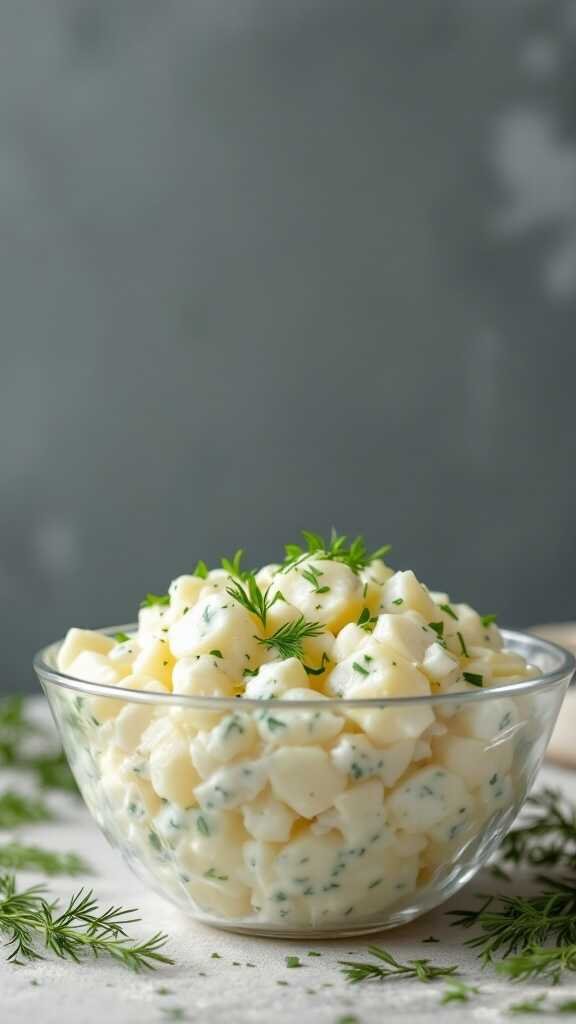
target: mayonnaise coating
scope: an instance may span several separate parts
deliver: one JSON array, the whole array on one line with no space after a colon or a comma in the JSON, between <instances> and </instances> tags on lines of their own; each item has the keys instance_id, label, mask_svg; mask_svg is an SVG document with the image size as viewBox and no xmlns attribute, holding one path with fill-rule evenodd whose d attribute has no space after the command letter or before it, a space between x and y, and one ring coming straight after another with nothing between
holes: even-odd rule
<instances>
[{"instance_id":1,"label":"mayonnaise coating","mask_svg":"<svg viewBox=\"0 0 576 1024\"><path fill-rule=\"evenodd\" d=\"M411 570L395 572L379 558L366 561L319 549L293 557L291 564L267 564L252 578L219 570L175 578L165 598L149 599L139 614L138 629L126 639L73 627L58 650L58 669L71 676L118 689L118 700L108 694L74 697L74 709L85 735L86 799L108 834L113 834L126 853L143 862L162 888L209 919L296 930L368 921L386 909L405 906L418 888L429 884L488 823L514 803L516 751L530 711L525 703L509 696L482 701L429 702L430 695L475 692L534 677L536 673L518 654L504 650L501 635L492 619L425 587ZM185 703L131 701L125 690L181 696ZM347 701L416 697L414 704L356 707ZM202 706L205 698L222 700L223 706Z\"/></svg>"}]
</instances>

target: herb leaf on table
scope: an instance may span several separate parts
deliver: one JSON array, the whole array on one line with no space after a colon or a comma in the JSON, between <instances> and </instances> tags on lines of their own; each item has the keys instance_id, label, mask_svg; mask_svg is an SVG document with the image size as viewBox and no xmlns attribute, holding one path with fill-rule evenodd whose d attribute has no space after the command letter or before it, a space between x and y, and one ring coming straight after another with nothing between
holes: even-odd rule
<instances>
[{"instance_id":1,"label":"herb leaf on table","mask_svg":"<svg viewBox=\"0 0 576 1024\"><path fill-rule=\"evenodd\" d=\"M61 750L50 754L26 754L25 749L26 738L47 738L47 734L37 725L29 721L25 715L25 704L23 698L18 696L12 696L0 700L0 764L11 768L24 770L33 773L38 783L44 788L61 789L70 792L77 792L76 784L69 768L64 754Z\"/></svg>"},{"instance_id":2,"label":"herb leaf on table","mask_svg":"<svg viewBox=\"0 0 576 1024\"><path fill-rule=\"evenodd\" d=\"M535 948L552 939L560 946L570 946L576 943L576 884L570 880L553 881L543 878L539 880L547 887L534 897L501 895L487 898L477 910L462 910L449 912L449 916L455 917L454 925L468 928L477 926L481 933L467 940L466 945L477 950L484 963L490 963L496 954L505 957Z\"/></svg>"},{"instance_id":3,"label":"herb leaf on table","mask_svg":"<svg viewBox=\"0 0 576 1024\"><path fill-rule=\"evenodd\" d=\"M559 790L551 788L545 788L527 799L527 813L523 814L520 824L511 830L505 837L499 852L500 859L517 864L524 863L541 868L545 866L567 866L576 869L576 808L570 805Z\"/></svg>"},{"instance_id":4,"label":"herb leaf on table","mask_svg":"<svg viewBox=\"0 0 576 1024\"><path fill-rule=\"evenodd\" d=\"M175 962L161 952L168 937L159 931L146 940L133 941L126 931L127 925L140 921L136 910L112 906L102 911L92 891L79 890L62 910L59 900L47 901L45 887L37 885L18 892L14 875L0 876L0 931L7 935L7 946L13 948L7 960L17 963L27 960L43 959L39 948L49 949L60 958L80 962L85 954L90 953L95 957L105 954L133 970L152 969L158 964L171 964Z\"/></svg>"},{"instance_id":5,"label":"herb leaf on table","mask_svg":"<svg viewBox=\"0 0 576 1024\"><path fill-rule=\"evenodd\" d=\"M92 870L87 862L81 857L74 853L65 853L47 850L37 846L27 845L15 841L0 845L0 868L12 870L40 871L48 875L68 875L91 874Z\"/></svg>"},{"instance_id":6,"label":"herb leaf on table","mask_svg":"<svg viewBox=\"0 0 576 1024\"><path fill-rule=\"evenodd\" d=\"M0 829L11 829L21 825L52 820L53 816L46 803L38 799L26 796L12 790L8 790L0 794Z\"/></svg>"},{"instance_id":7,"label":"herb leaf on table","mask_svg":"<svg viewBox=\"0 0 576 1024\"><path fill-rule=\"evenodd\" d=\"M343 968L342 972L350 983L356 983L369 979L384 980L392 977L417 979L422 982L426 982L442 977L458 974L458 966L437 967L431 964L430 959L418 959L410 960L405 964L400 963L388 951L376 946L369 946L367 951L379 962L373 963L366 961L338 961Z\"/></svg>"}]
</instances>

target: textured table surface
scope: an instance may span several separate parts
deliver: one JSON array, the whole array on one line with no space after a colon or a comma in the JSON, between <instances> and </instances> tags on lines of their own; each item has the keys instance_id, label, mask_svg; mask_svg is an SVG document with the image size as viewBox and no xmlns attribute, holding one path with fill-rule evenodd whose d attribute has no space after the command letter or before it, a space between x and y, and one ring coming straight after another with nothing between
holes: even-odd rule
<instances>
[{"instance_id":1,"label":"textured table surface","mask_svg":"<svg viewBox=\"0 0 576 1024\"><path fill-rule=\"evenodd\" d=\"M50 888L65 899L82 884L93 886L101 902L137 907L141 911L142 923L133 927L134 934L148 935L160 928L171 936L167 951L177 964L138 976L115 964L101 960L75 964L51 959L21 967L10 965L0 956L0 1024L25 1024L38 1019L44 1024L101 1024L143 1024L173 1020L235 1024L287 1024L296 1020L318 1024L383 1024L459 1020L483 1022L514 1020L507 1011L510 1004L541 993L539 985L514 985L496 977L492 971L482 972L474 955L464 947L462 930L450 927L445 909L475 905L475 894L515 884L495 881L488 872L478 876L448 905L401 929L384 933L375 940L401 959L428 957L436 964L459 964L462 979L477 985L481 991L467 1004L441 1005L446 982L424 984L410 981L366 982L352 987L341 974L338 961L352 953L360 957L371 939L300 943L241 937L198 925L142 886L102 837L79 799L55 792L47 797L57 817L53 823L18 829L18 838L53 849L80 853L95 867L94 877L49 879ZM546 766L538 781L562 786L567 794L576 798L576 774ZM28 789L23 777L3 770L1 784ZM576 982L559 988L549 1002L576 997ZM292 954L301 956L302 969L288 969L285 957ZM45 880L34 874L20 874L21 884ZM421 942L431 935L441 940L433 945ZM556 1014L547 1013L544 1020L556 1020ZM323 955L307 957L310 949Z\"/></svg>"}]
</instances>

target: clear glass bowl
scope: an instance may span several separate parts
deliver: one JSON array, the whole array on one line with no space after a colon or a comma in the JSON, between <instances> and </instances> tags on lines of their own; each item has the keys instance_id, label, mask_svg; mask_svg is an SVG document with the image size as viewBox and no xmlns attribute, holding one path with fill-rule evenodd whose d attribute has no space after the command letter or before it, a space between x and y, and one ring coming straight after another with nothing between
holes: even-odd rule
<instances>
[{"instance_id":1,"label":"clear glass bowl","mask_svg":"<svg viewBox=\"0 0 576 1024\"><path fill-rule=\"evenodd\" d=\"M47 697L71 767L85 801L100 828L140 877L180 908L205 923L235 931L281 937L350 936L402 925L450 898L489 859L519 811L539 767L574 668L574 658L562 648L533 636L504 630L505 648L520 654L542 674L531 680L457 694L370 700L259 700L196 698L92 684L56 670L58 643L38 653L34 667ZM121 626L105 632L130 632L133 627Z\"/></svg>"}]
</instances>

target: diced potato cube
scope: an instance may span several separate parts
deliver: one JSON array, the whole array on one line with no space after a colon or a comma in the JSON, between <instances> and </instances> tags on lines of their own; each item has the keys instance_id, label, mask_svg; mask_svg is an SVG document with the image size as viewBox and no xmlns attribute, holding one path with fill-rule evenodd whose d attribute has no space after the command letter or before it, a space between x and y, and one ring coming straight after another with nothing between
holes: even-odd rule
<instances>
[{"instance_id":1,"label":"diced potato cube","mask_svg":"<svg viewBox=\"0 0 576 1024\"><path fill-rule=\"evenodd\" d=\"M266 699L281 697L288 690L296 688L308 688L308 677L301 662L296 658L290 658L280 661L271 661L261 666L256 675L248 678L245 689L245 698L268 700Z\"/></svg>"},{"instance_id":2,"label":"diced potato cube","mask_svg":"<svg viewBox=\"0 0 576 1024\"><path fill-rule=\"evenodd\" d=\"M440 643L434 642L427 648L422 665L422 670L432 681L443 684L450 682L455 682L460 674L460 664L457 658L453 657Z\"/></svg>"},{"instance_id":3,"label":"diced potato cube","mask_svg":"<svg viewBox=\"0 0 576 1024\"><path fill-rule=\"evenodd\" d=\"M172 581L169 588L170 600L170 607L176 615L181 615L192 607L197 601L201 592L205 586L206 582L203 578L192 575L181 575Z\"/></svg>"},{"instance_id":4,"label":"diced potato cube","mask_svg":"<svg viewBox=\"0 0 576 1024\"><path fill-rule=\"evenodd\" d=\"M268 762L264 759L252 761L243 760L220 768L212 775L195 788L195 795L199 803L204 809L211 810L232 809L248 801L253 800L264 787L268 780Z\"/></svg>"},{"instance_id":5,"label":"diced potato cube","mask_svg":"<svg viewBox=\"0 0 576 1024\"><path fill-rule=\"evenodd\" d=\"M64 641L58 653L57 661L59 670L67 673L72 664L82 652L89 651L103 655L107 654L115 645L114 639L96 631L73 628L68 630Z\"/></svg>"},{"instance_id":6,"label":"diced potato cube","mask_svg":"<svg viewBox=\"0 0 576 1024\"><path fill-rule=\"evenodd\" d=\"M206 750L209 756L216 762L229 761L233 758L250 752L255 745L258 733L253 718L248 713L234 712L222 719L220 723L205 736Z\"/></svg>"},{"instance_id":7,"label":"diced potato cube","mask_svg":"<svg viewBox=\"0 0 576 1024\"><path fill-rule=\"evenodd\" d=\"M149 758L150 779L155 790L159 796L186 808L196 803L194 790L200 780L192 763L188 740L182 731L174 726L170 733L164 736L151 750Z\"/></svg>"},{"instance_id":8,"label":"diced potato cube","mask_svg":"<svg viewBox=\"0 0 576 1024\"><path fill-rule=\"evenodd\" d=\"M430 597L428 592L418 580L411 570L397 572L384 584L382 592L382 610L392 613L404 612L408 610L418 611L423 617L426 623L437 620L437 607Z\"/></svg>"},{"instance_id":9,"label":"diced potato cube","mask_svg":"<svg viewBox=\"0 0 576 1024\"><path fill-rule=\"evenodd\" d=\"M470 795L460 775L448 771L440 766L432 765L420 769L400 784L390 796L388 802L388 808L391 822L407 832L427 832L445 818L458 811L460 807L467 807L470 801Z\"/></svg>"},{"instance_id":10,"label":"diced potato cube","mask_svg":"<svg viewBox=\"0 0 576 1024\"><path fill-rule=\"evenodd\" d=\"M269 709L265 707L256 717L259 736L269 746L290 745L324 744L335 737L344 727L344 717L331 712L316 709L302 710L297 708L285 710ZM325 697L317 692L308 688L296 688L284 692L282 700L291 701L326 701Z\"/></svg>"},{"instance_id":11,"label":"diced potato cube","mask_svg":"<svg viewBox=\"0 0 576 1024\"><path fill-rule=\"evenodd\" d=\"M270 757L270 779L273 791L276 797L287 804L298 814L306 818L312 818L324 811L333 803L334 799L345 787L345 781L341 773L333 766L329 756L325 751L317 747L286 747L275 751Z\"/></svg>"},{"instance_id":12,"label":"diced potato cube","mask_svg":"<svg viewBox=\"0 0 576 1024\"><path fill-rule=\"evenodd\" d=\"M118 667L114 667L106 655L88 650L84 650L78 654L68 667L68 674L82 680L103 685L117 685L124 674Z\"/></svg>"},{"instance_id":13,"label":"diced potato cube","mask_svg":"<svg viewBox=\"0 0 576 1024\"><path fill-rule=\"evenodd\" d=\"M292 826L297 816L287 805L275 799L270 792L266 790L258 795L254 800L244 805L242 809L245 828L249 834L258 840L274 843L288 842Z\"/></svg>"},{"instance_id":14,"label":"diced potato cube","mask_svg":"<svg viewBox=\"0 0 576 1024\"><path fill-rule=\"evenodd\" d=\"M395 650L410 662L422 662L429 647L434 643L435 635L433 631L429 630L424 620L420 615L416 614L414 618L405 614L382 613L379 617L374 629L373 635L374 639Z\"/></svg>"},{"instance_id":15,"label":"diced potato cube","mask_svg":"<svg viewBox=\"0 0 576 1024\"><path fill-rule=\"evenodd\" d=\"M228 876L216 874L218 869L214 869L214 873L207 876L189 876L185 881L185 887L200 911L209 914L215 914L229 919L242 918L248 915L251 909L250 890L236 880L230 881Z\"/></svg>"},{"instance_id":16,"label":"diced potato cube","mask_svg":"<svg viewBox=\"0 0 576 1024\"><path fill-rule=\"evenodd\" d=\"M373 746L367 738L360 734L347 734L341 737L338 743L331 751L330 755L336 767L354 781L379 776L387 788L394 785L407 768L414 754L415 744L414 740L405 740L391 745L384 749Z\"/></svg>"},{"instance_id":17,"label":"diced potato cube","mask_svg":"<svg viewBox=\"0 0 576 1024\"><path fill-rule=\"evenodd\" d=\"M333 650L335 662L341 662L347 658L367 641L369 635L361 627L354 623L349 623L342 628L336 639Z\"/></svg>"},{"instance_id":18,"label":"diced potato cube","mask_svg":"<svg viewBox=\"0 0 576 1024\"><path fill-rule=\"evenodd\" d=\"M452 720L452 730L460 735L487 740L494 740L503 733L508 735L515 731L519 721L518 702L512 699L502 698L491 700L485 700L477 704L466 704L463 708Z\"/></svg>"},{"instance_id":19,"label":"diced potato cube","mask_svg":"<svg viewBox=\"0 0 576 1024\"><path fill-rule=\"evenodd\" d=\"M203 594L189 612L171 625L168 636L172 654L179 659L193 655L209 655L211 651L218 651L231 667L234 674L241 677L244 669L257 662L261 649L256 638L257 619L225 593L217 590L207 596Z\"/></svg>"},{"instance_id":20,"label":"diced potato cube","mask_svg":"<svg viewBox=\"0 0 576 1024\"><path fill-rule=\"evenodd\" d=\"M513 752L512 744L509 740L497 743L447 734L433 741L434 754L442 765L459 775L470 788L475 788L497 771L503 774L508 771L512 760Z\"/></svg>"},{"instance_id":21,"label":"diced potato cube","mask_svg":"<svg viewBox=\"0 0 576 1024\"><path fill-rule=\"evenodd\" d=\"M362 584L358 576L346 565L337 561L323 559L311 555L286 571L275 576L272 585L273 591L280 592L288 602L295 606L307 620L323 623L333 633L338 632L346 623L357 618L362 608Z\"/></svg>"}]
</instances>

